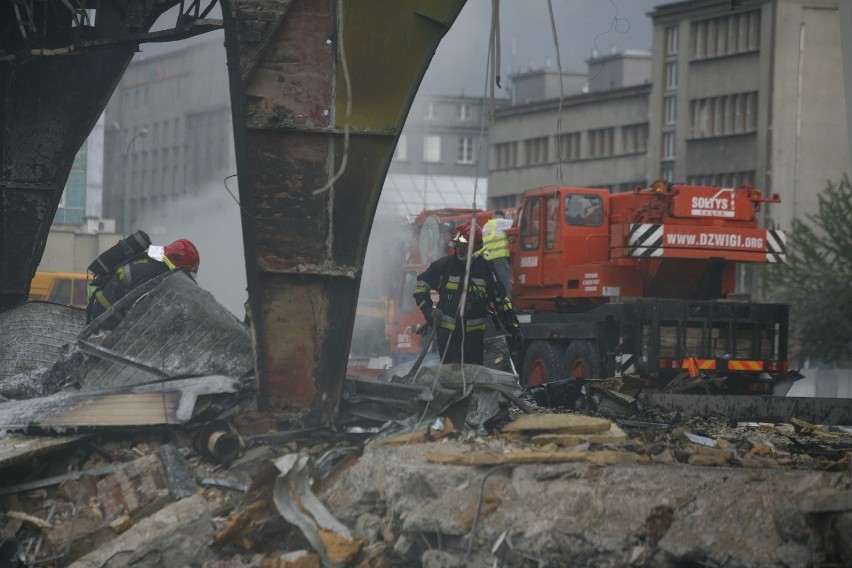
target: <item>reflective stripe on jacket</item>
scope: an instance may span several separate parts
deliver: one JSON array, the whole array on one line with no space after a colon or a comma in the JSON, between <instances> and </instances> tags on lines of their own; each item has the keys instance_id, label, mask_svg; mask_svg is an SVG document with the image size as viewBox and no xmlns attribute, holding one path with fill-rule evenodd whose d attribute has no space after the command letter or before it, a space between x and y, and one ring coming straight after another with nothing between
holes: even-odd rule
<instances>
[{"instance_id":1,"label":"reflective stripe on jacket","mask_svg":"<svg viewBox=\"0 0 852 568\"><path fill-rule=\"evenodd\" d=\"M431 319L432 305L431 290L436 290L440 298L436 307L445 314L439 326L444 329L453 330L458 326L457 316L461 299L465 267L464 262L453 255L436 260L418 277L413 296L428 323ZM511 301L499 292L503 288L498 285L492 264L481 257L473 257L472 262L464 317L466 331L484 331L487 318L489 314L489 307L493 306L501 322L507 331L519 328L519 323L513 311Z\"/></svg>"}]
</instances>

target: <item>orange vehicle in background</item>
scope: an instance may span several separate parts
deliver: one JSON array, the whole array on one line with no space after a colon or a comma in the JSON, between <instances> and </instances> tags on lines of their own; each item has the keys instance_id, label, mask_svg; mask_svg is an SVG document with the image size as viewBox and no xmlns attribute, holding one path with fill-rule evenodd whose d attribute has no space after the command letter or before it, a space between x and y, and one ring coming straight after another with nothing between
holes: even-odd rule
<instances>
[{"instance_id":1,"label":"orange vehicle in background","mask_svg":"<svg viewBox=\"0 0 852 568\"><path fill-rule=\"evenodd\" d=\"M784 263L787 238L781 229L760 227L758 215L762 205L780 202L779 196L766 197L751 185L733 188L657 183L617 195L600 188L550 186L525 190L516 209L505 211L517 221L507 232L514 280L511 298L524 338L517 360L522 385L533 386L569 378L637 377L654 388L677 383L685 389L698 373L736 393L766 393L788 373L789 309L787 305L757 302L735 291L737 265ZM411 295L418 274L447 250L448 237L457 224L471 219L471 210L423 211L411 224L409 250L385 327L396 364L417 355L421 342L416 330L425 322ZM493 213L477 210L477 221L484 225Z\"/></svg>"},{"instance_id":2,"label":"orange vehicle in background","mask_svg":"<svg viewBox=\"0 0 852 568\"><path fill-rule=\"evenodd\" d=\"M532 386L569 377L600 378L627 375L638 376L654 386L667 385L688 369L691 376L701 373L723 384L731 392L765 393L788 371L788 305L755 302L734 292L737 264L768 264L785 262L786 236L780 229L760 227L757 214L762 204L780 202L779 196L766 197L750 186L728 188L660 183L615 195L604 189L551 186L527 190L521 198L518 228L511 228L514 283L512 299L526 342L522 359L522 383Z\"/></svg>"},{"instance_id":3,"label":"orange vehicle in background","mask_svg":"<svg viewBox=\"0 0 852 568\"><path fill-rule=\"evenodd\" d=\"M37 272L32 280L29 297L30 300L43 300L83 308L87 306L89 297L88 288L88 277L87 273L65 272Z\"/></svg>"}]
</instances>

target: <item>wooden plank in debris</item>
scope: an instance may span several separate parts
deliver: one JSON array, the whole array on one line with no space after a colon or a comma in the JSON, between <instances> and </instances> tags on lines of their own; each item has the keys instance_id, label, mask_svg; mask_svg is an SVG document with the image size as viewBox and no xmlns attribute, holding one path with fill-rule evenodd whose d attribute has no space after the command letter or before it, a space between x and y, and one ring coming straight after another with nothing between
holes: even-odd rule
<instances>
[{"instance_id":1,"label":"wooden plank in debris","mask_svg":"<svg viewBox=\"0 0 852 568\"><path fill-rule=\"evenodd\" d=\"M531 443L542 446L552 443L563 446L572 446L586 442L593 444L599 444L616 443L625 441L627 437L625 432L615 423L611 423L610 428L607 432L602 433L580 434L552 433L541 434L534 436L530 439Z\"/></svg>"},{"instance_id":2,"label":"wooden plank in debris","mask_svg":"<svg viewBox=\"0 0 852 568\"><path fill-rule=\"evenodd\" d=\"M0 469L42 455L55 452L63 449L85 438L81 436L70 436L46 438L42 437L29 437L21 435L6 435L0 439Z\"/></svg>"},{"instance_id":3,"label":"wooden plank in debris","mask_svg":"<svg viewBox=\"0 0 852 568\"><path fill-rule=\"evenodd\" d=\"M22 429L32 427L50 427L54 428L112 426L136 426L186 423L192 416L198 396L236 392L240 389L237 379L218 375L213 375L93 392L62 392L55 395L33 399L12 401L0 404L0 429Z\"/></svg>"},{"instance_id":4,"label":"wooden plank in debris","mask_svg":"<svg viewBox=\"0 0 852 568\"><path fill-rule=\"evenodd\" d=\"M425 456L428 461L448 465L487 466L505 464L545 463L586 462L602 465L636 463L637 455L633 453L605 450L596 452L568 451L510 452L499 454L488 454L484 453L472 454L458 454L435 452L426 452Z\"/></svg>"},{"instance_id":5,"label":"wooden plank in debris","mask_svg":"<svg viewBox=\"0 0 852 568\"><path fill-rule=\"evenodd\" d=\"M564 414L548 413L546 414L534 414L524 415L503 427L503 432L529 432L538 431L567 434L597 434L609 432L611 425L611 421L606 419L577 414Z\"/></svg>"}]
</instances>

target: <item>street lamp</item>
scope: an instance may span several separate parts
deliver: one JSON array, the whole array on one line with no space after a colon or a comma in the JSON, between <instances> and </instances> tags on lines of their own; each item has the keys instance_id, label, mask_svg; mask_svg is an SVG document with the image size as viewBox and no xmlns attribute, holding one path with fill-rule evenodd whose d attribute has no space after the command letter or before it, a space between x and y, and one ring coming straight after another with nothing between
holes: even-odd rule
<instances>
[{"instance_id":1,"label":"street lamp","mask_svg":"<svg viewBox=\"0 0 852 568\"><path fill-rule=\"evenodd\" d=\"M133 133L128 140L123 130L115 123L113 123L113 128L117 129L121 134L125 142L125 148L123 158L123 165L124 187L122 217L122 230L125 235L130 234L129 227L130 182L129 165L130 152L134 143L137 138L143 138L148 135L148 130L143 127L138 129L134 126Z\"/></svg>"}]
</instances>

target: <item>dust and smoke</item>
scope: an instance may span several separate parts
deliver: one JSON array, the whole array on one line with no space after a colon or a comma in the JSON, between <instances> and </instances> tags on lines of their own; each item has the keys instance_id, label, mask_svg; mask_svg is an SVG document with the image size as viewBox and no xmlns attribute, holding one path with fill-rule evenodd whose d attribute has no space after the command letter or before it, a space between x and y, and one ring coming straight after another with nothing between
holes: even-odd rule
<instances>
[{"instance_id":1,"label":"dust and smoke","mask_svg":"<svg viewBox=\"0 0 852 568\"><path fill-rule=\"evenodd\" d=\"M193 242L199 250L200 264L197 279L199 285L210 292L217 301L241 319L245 316L244 304L247 299L245 266L239 205L226 189L223 182L210 184L169 203L158 212L145 215L136 225L147 232L155 244L166 245L182 237ZM238 186L235 177L227 180L227 188L238 197Z\"/></svg>"}]
</instances>

